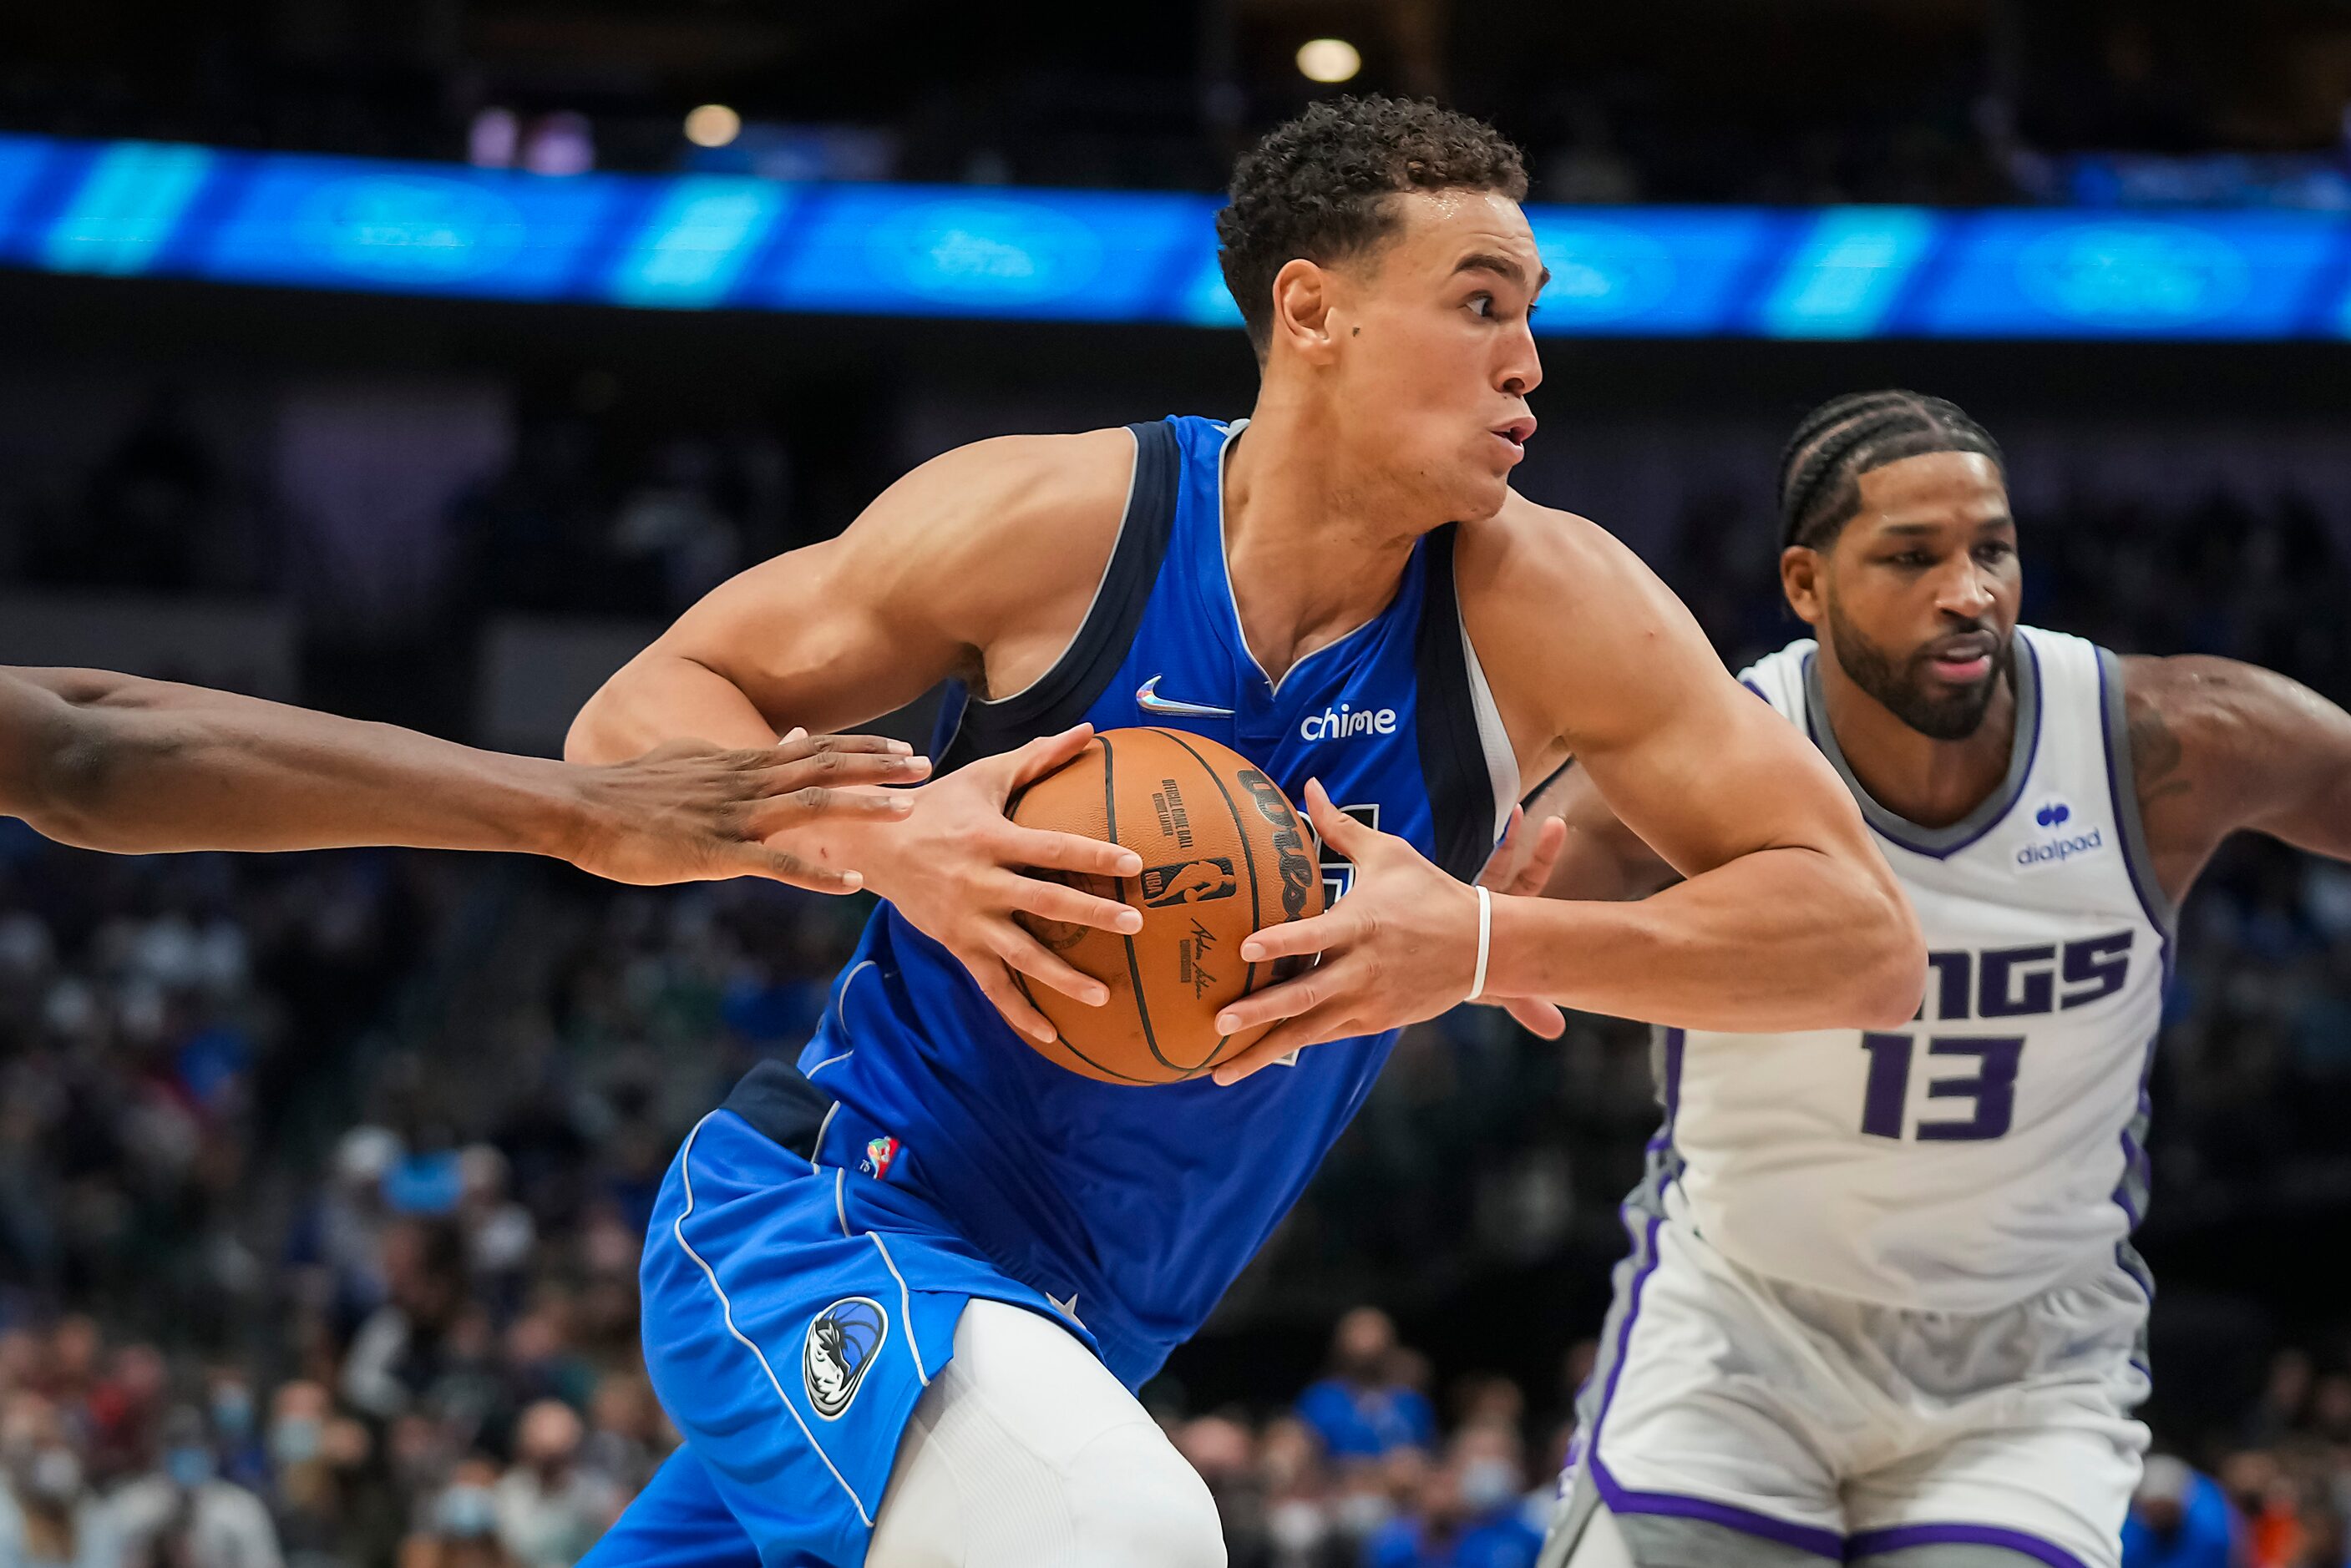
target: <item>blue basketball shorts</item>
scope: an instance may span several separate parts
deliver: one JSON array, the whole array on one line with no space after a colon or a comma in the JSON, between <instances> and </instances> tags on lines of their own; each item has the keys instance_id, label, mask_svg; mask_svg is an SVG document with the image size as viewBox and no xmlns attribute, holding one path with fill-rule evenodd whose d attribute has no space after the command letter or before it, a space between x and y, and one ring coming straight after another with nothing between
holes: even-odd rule
<instances>
[{"instance_id":1,"label":"blue basketball shorts","mask_svg":"<svg viewBox=\"0 0 2351 1568\"><path fill-rule=\"evenodd\" d=\"M952 1356L956 1323L970 1298L998 1300L1047 1314L1097 1351L1086 1332L964 1242L927 1201L874 1174L812 1162L722 1108L697 1124L673 1163L657 1199L641 1268L643 1346L655 1391L686 1441L586 1559L583 1568L853 1568L862 1563L904 1430L922 1394Z\"/></svg>"}]
</instances>

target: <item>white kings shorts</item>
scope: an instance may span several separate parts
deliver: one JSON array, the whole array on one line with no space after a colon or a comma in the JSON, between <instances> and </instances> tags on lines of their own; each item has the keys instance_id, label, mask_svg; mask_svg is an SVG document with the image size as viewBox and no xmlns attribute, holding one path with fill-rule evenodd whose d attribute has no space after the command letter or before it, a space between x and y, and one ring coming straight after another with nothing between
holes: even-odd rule
<instances>
[{"instance_id":1,"label":"white kings shorts","mask_svg":"<svg viewBox=\"0 0 2351 1568\"><path fill-rule=\"evenodd\" d=\"M1816 1557L1848 1561L1937 1543L1997 1548L2059 1568L2116 1568L2120 1532L2148 1434L2128 1413L2149 1391L2142 1345L2148 1297L2118 1260L2095 1262L2079 1276L2013 1306L1984 1315L1898 1310L1767 1279L1729 1262L1679 1216L1678 1192L1668 1187L1665 1213L1626 1210L1635 1251L1620 1267L1600 1357L1579 1402L1580 1429L1562 1486L1562 1530L1604 1503L1639 1560L1648 1524L1686 1543L1695 1524L1717 1525L1761 1542Z\"/></svg>"}]
</instances>

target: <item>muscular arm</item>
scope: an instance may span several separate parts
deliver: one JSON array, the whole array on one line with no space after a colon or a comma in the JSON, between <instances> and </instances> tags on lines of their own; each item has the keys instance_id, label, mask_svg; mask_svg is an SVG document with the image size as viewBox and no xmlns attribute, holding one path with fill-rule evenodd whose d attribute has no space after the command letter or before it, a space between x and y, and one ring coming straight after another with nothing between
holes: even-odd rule
<instances>
[{"instance_id":1,"label":"muscular arm","mask_svg":"<svg viewBox=\"0 0 2351 1568\"><path fill-rule=\"evenodd\" d=\"M2220 841L2240 829L2262 832L2310 852L2351 861L2351 713L2283 675L2237 661L2204 656L2123 659L2126 711L2136 784L2151 857L2167 896L2178 903Z\"/></svg>"},{"instance_id":2,"label":"muscular arm","mask_svg":"<svg viewBox=\"0 0 2351 1568\"><path fill-rule=\"evenodd\" d=\"M1135 459L1134 438L1114 428L1074 436L1004 438L957 450L925 464L885 492L839 538L768 561L718 587L611 679L574 720L565 753L581 761L625 755L676 736L740 745L762 743L789 724L827 729L862 722L906 703L946 676L958 677L981 697L1013 693L1048 671L1078 628L1113 551ZM897 912L954 953L1012 1026L1050 1042L1055 1029L1022 995L1014 970L1093 1006L1108 991L1044 948L1019 919L1025 915L1128 933L1141 927L1136 911L1056 879L1057 871L1122 877L1142 869L1133 852L1097 840L1017 826L1004 814L1012 792L1071 758L1091 738L1082 726L999 757L985 758L913 792L905 822L883 828L850 822L810 848L820 866L853 867Z\"/></svg>"},{"instance_id":3,"label":"muscular arm","mask_svg":"<svg viewBox=\"0 0 2351 1568\"><path fill-rule=\"evenodd\" d=\"M1564 825L1564 836L1550 874L1538 890L1552 898L1612 901L1646 898L1677 880L1676 870L1618 819L1594 784L1588 770L1572 763L1553 776L1526 803L1526 818L1531 828L1555 817Z\"/></svg>"},{"instance_id":4,"label":"muscular arm","mask_svg":"<svg viewBox=\"0 0 2351 1568\"><path fill-rule=\"evenodd\" d=\"M1489 664L1516 676L1503 708L1517 732L1552 733L1578 761L1556 789L1570 815L1570 841L1547 898L1498 898L1489 989L1591 1011L1688 1027L1758 1031L1894 1023L1913 1015L1923 980L1923 946L1914 917L1846 790L1810 742L1728 676L1686 609L1629 552L1590 523L1555 513L1512 519L1490 549L1473 552L1463 574L1470 628Z\"/></svg>"},{"instance_id":5,"label":"muscular arm","mask_svg":"<svg viewBox=\"0 0 2351 1568\"><path fill-rule=\"evenodd\" d=\"M793 724L821 732L860 724L909 702L943 679L961 676L980 694L1013 691L1048 668L1081 619L1112 550L1133 460L1132 437L1115 429L1075 436L1002 438L959 449L923 465L888 489L841 535L752 567L711 593L608 681L575 719L565 754L583 762L633 755L666 740L688 736L730 746L765 743Z\"/></svg>"},{"instance_id":6,"label":"muscular arm","mask_svg":"<svg viewBox=\"0 0 2351 1568\"><path fill-rule=\"evenodd\" d=\"M1547 794L1573 815L1573 837L1548 889L1573 897L1495 892L1482 992L1541 1033L1558 1033L1544 1003L1679 1026L1744 1033L1891 1025L1912 1018L1924 985L1925 950L1915 917L1840 781L1805 738L1730 680L1683 607L1632 555L1592 524L1514 499L1494 521L1462 532L1456 560L1462 613L1519 757L1541 766L1573 753L1578 764ZM1325 841L1355 863L1354 888L1326 914L1255 932L1239 948L1252 963L1321 954L1313 970L1231 1003L1217 1020L1226 1033L1275 1025L1215 1075L1234 1083L1301 1046L1429 1018L1470 996L1478 965L1478 897L1401 840L1354 822L1311 782L1305 803ZM1515 886L1515 873L1490 870L1482 886Z\"/></svg>"}]
</instances>

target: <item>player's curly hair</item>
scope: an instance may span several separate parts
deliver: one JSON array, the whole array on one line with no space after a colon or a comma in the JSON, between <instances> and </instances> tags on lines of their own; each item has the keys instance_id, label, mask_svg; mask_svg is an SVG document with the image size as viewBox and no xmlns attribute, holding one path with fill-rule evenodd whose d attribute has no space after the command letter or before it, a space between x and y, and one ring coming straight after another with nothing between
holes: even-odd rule
<instances>
[{"instance_id":1,"label":"player's curly hair","mask_svg":"<svg viewBox=\"0 0 2351 1568\"><path fill-rule=\"evenodd\" d=\"M1523 201L1528 183L1520 151L1489 125L1425 100L1364 95L1318 101L1298 117L1274 129L1237 161L1228 204L1216 217L1222 270L1260 359L1270 346L1271 284L1281 267L1296 257L1328 264L1359 254L1386 236L1397 221L1388 196L1409 191L1464 190L1498 192Z\"/></svg>"},{"instance_id":2,"label":"player's curly hair","mask_svg":"<svg viewBox=\"0 0 2351 1568\"><path fill-rule=\"evenodd\" d=\"M1842 396L1817 406L1799 425L1781 457L1779 479L1782 545L1827 549L1860 507L1859 477L1904 458L1935 452L1971 452L1984 455L2005 472L2002 452L1989 432L1954 402L1908 390L1888 389Z\"/></svg>"}]
</instances>

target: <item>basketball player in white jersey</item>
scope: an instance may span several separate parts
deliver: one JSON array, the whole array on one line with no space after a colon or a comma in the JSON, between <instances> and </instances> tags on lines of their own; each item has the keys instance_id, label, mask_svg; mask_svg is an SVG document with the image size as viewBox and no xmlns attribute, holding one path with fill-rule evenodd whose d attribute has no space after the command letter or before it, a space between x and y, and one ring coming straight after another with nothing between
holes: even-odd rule
<instances>
[{"instance_id":1,"label":"basketball player in white jersey","mask_svg":"<svg viewBox=\"0 0 2351 1568\"><path fill-rule=\"evenodd\" d=\"M2183 897L2220 841L2244 828L2351 859L2351 715L2284 677L2221 658L2119 658L2075 637L2017 625L2021 569L1999 448L1949 402L1892 390L1835 400L1804 421L1782 462L1782 587L1814 633L1745 670L1743 683L1811 736L1847 782L1924 925L1931 965L1917 1019L1896 1029L1768 1033L1665 1029L1659 1045L1664 1125L1625 1215L1631 1233L1544 1561L1552 1568L1681 1568L1843 1561L1912 1568L2112 1568L2147 1434L2129 1413L2148 1390L2142 1337L2152 1290L2127 1241L2147 1199L2145 1082ZM1574 770L1543 792L1534 859L1516 888L1574 899L1642 898L1673 877ZM1550 1033L1557 1014L1523 999L1511 1011Z\"/></svg>"}]
</instances>

